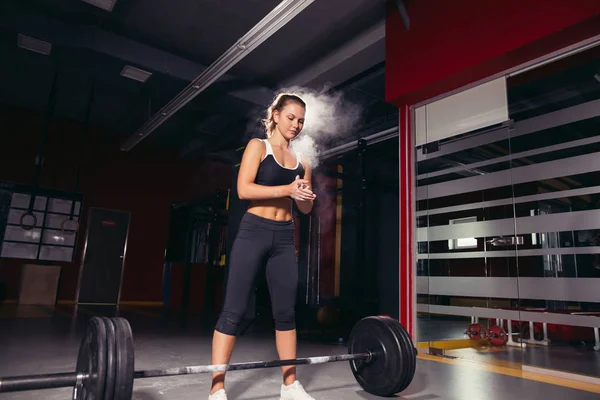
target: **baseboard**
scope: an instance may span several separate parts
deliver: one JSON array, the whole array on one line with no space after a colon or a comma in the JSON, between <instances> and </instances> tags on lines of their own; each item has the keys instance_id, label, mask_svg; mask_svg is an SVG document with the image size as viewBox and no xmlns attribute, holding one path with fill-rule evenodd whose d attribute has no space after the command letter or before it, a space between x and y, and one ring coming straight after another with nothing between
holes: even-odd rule
<instances>
[{"instance_id":1,"label":"baseboard","mask_svg":"<svg viewBox=\"0 0 600 400\"><path fill-rule=\"evenodd\" d=\"M127 306L148 307L161 307L165 304L161 301L121 301L119 305L122 306ZM55 305L76 305L75 300L57 300ZM18 304L18 299L6 299L0 303L4 305L13 305ZM95 305L93 304L84 304L87 305Z\"/></svg>"},{"instance_id":2,"label":"baseboard","mask_svg":"<svg viewBox=\"0 0 600 400\"><path fill-rule=\"evenodd\" d=\"M555 377L560 378L582 382L596 385L600 385L600 378L591 376L573 373L539 367L531 366L527 365L523 365L522 368L523 371Z\"/></svg>"},{"instance_id":3,"label":"baseboard","mask_svg":"<svg viewBox=\"0 0 600 400\"><path fill-rule=\"evenodd\" d=\"M19 299L7 299L1 302L0 303L0 304L7 305L19 305L18 300ZM62 305L75 304L74 301L70 300L59 300L55 303L58 305ZM34 304L25 304L27 305L22 305L25 306L37 306ZM44 306L51 307L51 305L43 305ZM38 305L41 306L43 306L42 305Z\"/></svg>"},{"instance_id":4,"label":"baseboard","mask_svg":"<svg viewBox=\"0 0 600 400\"><path fill-rule=\"evenodd\" d=\"M79 305L88 306L95 306L99 305L106 306L124 306L147 307L162 307L164 302L156 301L122 301L118 304L113 304L105 303L107 304L93 303L79 303Z\"/></svg>"},{"instance_id":5,"label":"baseboard","mask_svg":"<svg viewBox=\"0 0 600 400\"><path fill-rule=\"evenodd\" d=\"M120 304L122 306L132 306L151 307L161 307L165 304L161 301L121 301Z\"/></svg>"},{"instance_id":6,"label":"baseboard","mask_svg":"<svg viewBox=\"0 0 600 400\"><path fill-rule=\"evenodd\" d=\"M489 344L489 341L486 339L458 339L454 340L445 340L425 342L417 342L417 348L426 349L454 350L468 348L475 348L484 346Z\"/></svg>"}]
</instances>

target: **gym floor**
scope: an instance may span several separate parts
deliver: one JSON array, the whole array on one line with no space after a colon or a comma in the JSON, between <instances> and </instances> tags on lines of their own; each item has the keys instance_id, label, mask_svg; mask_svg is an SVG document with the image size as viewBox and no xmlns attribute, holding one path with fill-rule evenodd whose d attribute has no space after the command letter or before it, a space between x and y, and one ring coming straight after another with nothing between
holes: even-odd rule
<instances>
[{"instance_id":1,"label":"gym floor","mask_svg":"<svg viewBox=\"0 0 600 400\"><path fill-rule=\"evenodd\" d=\"M589 341L585 343L570 343L555 341L549 346L530 345L523 349L519 347L499 347L489 346L478 348L465 348L446 351L446 355L477 361L502 365L516 365L523 364L535 367L554 369L594 377L600 377L600 351L594 351L594 341ZM427 316L419 316L418 321L418 342L437 341L449 341L465 339L467 336L463 333L470 322L468 320L434 319Z\"/></svg>"},{"instance_id":2,"label":"gym floor","mask_svg":"<svg viewBox=\"0 0 600 400\"><path fill-rule=\"evenodd\" d=\"M52 308L0 306L0 376L64 372L74 371L79 342L88 318L96 315L117 316L116 310L85 307L60 307ZM409 400L460 399L474 398L479 399L531 398L583 400L599 399L600 387L588 384L528 374L508 368L421 355L418 361L417 371L411 386L396 398ZM159 311L146 308L122 307L117 314L129 320L134 332L136 369L150 369L189 365L210 364L211 323L192 316L185 319L162 315ZM317 400L362 399L374 399L378 398L364 392L356 382L346 362L298 367L299 379ZM133 400L206 399L210 383L210 375L201 375L135 380ZM279 368L229 372L227 379L229 399L277 399L281 380ZM254 330L238 339L232 362L277 359L272 333ZM70 398L71 388L29 392L5 393L0 396L4 400L41 399L54 400ZM299 340L299 357L345 353L345 346L319 343Z\"/></svg>"}]
</instances>

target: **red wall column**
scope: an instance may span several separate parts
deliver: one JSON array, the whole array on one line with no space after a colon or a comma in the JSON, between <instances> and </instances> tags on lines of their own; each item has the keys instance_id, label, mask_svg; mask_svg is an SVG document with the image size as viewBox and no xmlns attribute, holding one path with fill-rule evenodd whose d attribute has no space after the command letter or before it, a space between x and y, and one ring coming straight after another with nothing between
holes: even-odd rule
<instances>
[{"instance_id":1,"label":"red wall column","mask_svg":"<svg viewBox=\"0 0 600 400\"><path fill-rule=\"evenodd\" d=\"M415 268L414 228L414 166L414 142L412 132L412 125L411 110L409 106L401 106L399 112L399 157L400 163L399 186L399 213L400 217L399 226L399 236L400 240L399 249L400 271L399 275L400 313L400 321L415 341L416 337L416 300L415 281L416 277Z\"/></svg>"},{"instance_id":2,"label":"red wall column","mask_svg":"<svg viewBox=\"0 0 600 400\"><path fill-rule=\"evenodd\" d=\"M315 192L319 196L314 208L313 215L320 217L320 225L321 233L320 237L321 255L320 260L321 264L320 271L320 289L319 293L322 298L327 299L335 297L336 275L335 267L336 259L336 229L337 225L336 216L336 186L337 182L336 178L320 173L314 173L313 184Z\"/></svg>"}]
</instances>

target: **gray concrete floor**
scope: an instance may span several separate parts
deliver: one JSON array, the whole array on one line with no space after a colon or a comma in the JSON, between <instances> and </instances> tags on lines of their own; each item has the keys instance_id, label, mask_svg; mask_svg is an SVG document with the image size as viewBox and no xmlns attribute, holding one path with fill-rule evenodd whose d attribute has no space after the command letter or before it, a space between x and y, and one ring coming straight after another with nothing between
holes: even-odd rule
<instances>
[{"instance_id":1,"label":"gray concrete floor","mask_svg":"<svg viewBox=\"0 0 600 400\"><path fill-rule=\"evenodd\" d=\"M87 320L92 314L80 313L76 319L58 315L48 318L0 318L0 376L74 371L79 342ZM418 360L416 376L409 388L396 398L410 400L444 400L528 398L584 400L598 399L600 395L478 370L472 367L451 365L432 361ZM210 364L211 323L194 317L184 320L125 312L120 313L129 320L134 330L136 369L150 369L189 365ZM297 367L299 378L309 392L318 400L374 399L378 398L364 392L356 382L346 362ZM206 399L210 384L210 375L201 375L135 380L133 400L186 400ZM277 399L281 378L279 369L263 369L257 370L230 372L226 380L230 400ZM232 362L264 360L277 358L272 334L263 331L251 333L238 339ZM48 400L69 399L71 388L0 394L1 400L44 399ZM301 340L299 344L299 357L345 353L345 347L341 345L317 343Z\"/></svg>"}]
</instances>

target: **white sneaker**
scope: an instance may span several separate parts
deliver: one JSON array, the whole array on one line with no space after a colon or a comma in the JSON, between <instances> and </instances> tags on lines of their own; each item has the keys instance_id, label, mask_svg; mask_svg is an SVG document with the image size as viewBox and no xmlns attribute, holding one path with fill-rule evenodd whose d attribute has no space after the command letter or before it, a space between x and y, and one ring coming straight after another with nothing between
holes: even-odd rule
<instances>
[{"instance_id":1,"label":"white sneaker","mask_svg":"<svg viewBox=\"0 0 600 400\"><path fill-rule=\"evenodd\" d=\"M227 400L227 396L225 390L223 389L221 389L211 395L209 395L208 400Z\"/></svg>"},{"instance_id":2,"label":"white sneaker","mask_svg":"<svg viewBox=\"0 0 600 400\"><path fill-rule=\"evenodd\" d=\"M307 394L302 385L297 380L292 384L287 386L282 383L281 389L280 400L315 400L314 398Z\"/></svg>"}]
</instances>

